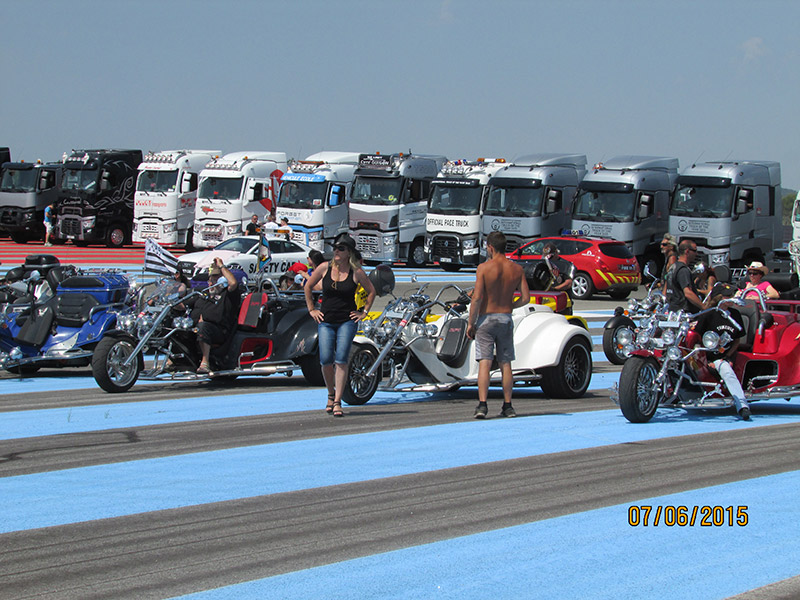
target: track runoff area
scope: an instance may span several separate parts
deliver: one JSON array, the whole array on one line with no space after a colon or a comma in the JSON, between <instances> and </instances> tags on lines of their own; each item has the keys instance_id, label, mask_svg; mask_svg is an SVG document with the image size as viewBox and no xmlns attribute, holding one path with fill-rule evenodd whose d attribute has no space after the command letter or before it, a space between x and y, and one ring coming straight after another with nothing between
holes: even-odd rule
<instances>
[{"instance_id":1,"label":"track runoff area","mask_svg":"<svg viewBox=\"0 0 800 600\"><path fill-rule=\"evenodd\" d=\"M301 378L279 376L222 387L199 384L141 384L119 397L99 391L88 369L47 370L26 379L4 374L0 381L0 495L5 504L0 525L0 595L4 597L389 598L575 598L659 598L796 597L800 591L797 506L800 406L792 402L753 403L753 421L743 423L731 412L665 410L644 426L629 424L608 397L620 369L607 363L601 349L602 327L616 303L602 298L575 307L588 320L594 344L595 371L586 399L554 402L536 388L515 390L516 419L494 418L501 401L499 391L492 391L488 421L471 419L477 392L469 387L446 395L379 392L365 407L347 407L345 420L333 420L324 413L325 391L306 387ZM475 273L444 274L428 269L418 279L470 282ZM401 283L412 274L398 268Z\"/></svg>"}]
</instances>

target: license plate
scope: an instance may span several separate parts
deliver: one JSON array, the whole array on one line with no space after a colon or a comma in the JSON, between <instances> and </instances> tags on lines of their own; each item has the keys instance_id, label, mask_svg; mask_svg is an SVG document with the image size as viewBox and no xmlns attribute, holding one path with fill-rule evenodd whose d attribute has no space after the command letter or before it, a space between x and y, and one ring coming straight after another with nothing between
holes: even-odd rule
<instances>
[{"instance_id":1,"label":"license plate","mask_svg":"<svg viewBox=\"0 0 800 600\"><path fill-rule=\"evenodd\" d=\"M620 268L621 271L633 271L635 270L635 266L633 265L621 265Z\"/></svg>"},{"instance_id":2,"label":"license plate","mask_svg":"<svg viewBox=\"0 0 800 600\"><path fill-rule=\"evenodd\" d=\"M452 258L448 257L441 257L439 260L440 263L450 263L452 262Z\"/></svg>"}]
</instances>

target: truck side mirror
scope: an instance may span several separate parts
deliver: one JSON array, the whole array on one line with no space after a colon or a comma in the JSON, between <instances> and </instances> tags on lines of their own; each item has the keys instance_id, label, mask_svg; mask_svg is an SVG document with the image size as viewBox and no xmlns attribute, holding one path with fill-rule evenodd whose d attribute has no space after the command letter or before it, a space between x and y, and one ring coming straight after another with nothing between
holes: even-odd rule
<instances>
[{"instance_id":1,"label":"truck side mirror","mask_svg":"<svg viewBox=\"0 0 800 600\"><path fill-rule=\"evenodd\" d=\"M559 211L561 203L562 195L561 190L556 190L552 189L548 191L547 197L546 208L545 212L548 214L551 214Z\"/></svg>"},{"instance_id":2,"label":"truck side mirror","mask_svg":"<svg viewBox=\"0 0 800 600\"><path fill-rule=\"evenodd\" d=\"M341 200L342 187L338 185L333 185L331 188L330 200L329 201L329 206L334 207L339 205Z\"/></svg>"},{"instance_id":3,"label":"truck side mirror","mask_svg":"<svg viewBox=\"0 0 800 600\"><path fill-rule=\"evenodd\" d=\"M753 193L752 190L746 189L740 189L737 194L736 211L737 215L745 213L752 209L753 205L752 197Z\"/></svg>"},{"instance_id":4,"label":"truck side mirror","mask_svg":"<svg viewBox=\"0 0 800 600\"><path fill-rule=\"evenodd\" d=\"M51 172L43 172L39 180L39 190L45 190L49 189L54 186L53 175Z\"/></svg>"},{"instance_id":5,"label":"truck side mirror","mask_svg":"<svg viewBox=\"0 0 800 600\"><path fill-rule=\"evenodd\" d=\"M192 173L184 172L182 177L180 189L180 193L185 194L193 191L191 186L192 182Z\"/></svg>"},{"instance_id":6,"label":"truck side mirror","mask_svg":"<svg viewBox=\"0 0 800 600\"><path fill-rule=\"evenodd\" d=\"M103 170L101 174L100 189L103 191L109 190L111 188L110 179L111 175L109 171Z\"/></svg>"},{"instance_id":7,"label":"truck side mirror","mask_svg":"<svg viewBox=\"0 0 800 600\"><path fill-rule=\"evenodd\" d=\"M641 194L640 201L637 214L637 219L642 220L648 217L652 212L653 201L654 197L649 194Z\"/></svg>"}]
</instances>

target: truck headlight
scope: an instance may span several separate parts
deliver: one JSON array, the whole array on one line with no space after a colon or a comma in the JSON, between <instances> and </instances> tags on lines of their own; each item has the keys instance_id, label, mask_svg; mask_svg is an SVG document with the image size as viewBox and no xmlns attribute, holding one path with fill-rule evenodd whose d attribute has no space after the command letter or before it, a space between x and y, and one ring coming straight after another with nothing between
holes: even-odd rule
<instances>
[{"instance_id":1,"label":"truck headlight","mask_svg":"<svg viewBox=\"0 0 800 600\"><path fill-rule=\"evenodd\" d=\"M728 251L718 254L712 254L709 258L711 266L718 265L724 265L729 263L730 254Z\"/></svg>"},{"instance_id":2,"label":"truck headlight","mask_svg":"<svg viewBox=\"0 0 800 600\"><path fill-rule=\"evenodd\" d=\"M465 250L470 249L474 249L477 245L477 239L467 239L463 240L463 247Z\"/></svg>"},{"instance_id":3,"label":"truck headlight","mask_svg":"<svg viewBox=\"0 0 800 600\"><path fill-rule=\"evenodd\" d=\"M396 234L391 236L387 236L383 238L383 245L386 247L392 247L396 245L397 243L397 238Z\"/></svg>"},{"instance_id":4,"label":"truck headlight","mask_svg":"<svg viewBox=\"0 0 800 600\"><path fill-rule=\"evenodd\" d=\"M234 235L240 232L241 232L241 226L238 224L235 224L231 225L227 225L226 227L226 231L228 235Z\"/></svg>"},{"instance_id":5,"label":"truck headlight","mask_svg":"<svg viewBox=\"0 0 800 600\"><path fill-rule=\"evenodd\" d=\"M171 223L166 223L162 225L163 233L172 233L176 231L177 227L177 223L173 222Z\"/></svg>"},{"instance_id":6,"label":"truck headlight","mask_svg":"<svg viewBox=\"0 0 800 600\"><path fill-rule=\"evenodd\" d=\"M93 217L86 217L82 219L82 221L84 228L89 229L93 228L95 226L96 220L96 216L91 216Z\"/></svg>"},{"instance_id":7,"label":"truck headlight","mask_svg":"<svg viewBox=\"0 0 800 600\"><path fill-rule=\"evenodd\" d=\"M313 231L308 233L308 238L309 242L316 242L321 240L322 238L322 231L318 230L317 231Z\"/></svg>"}]
</instances>

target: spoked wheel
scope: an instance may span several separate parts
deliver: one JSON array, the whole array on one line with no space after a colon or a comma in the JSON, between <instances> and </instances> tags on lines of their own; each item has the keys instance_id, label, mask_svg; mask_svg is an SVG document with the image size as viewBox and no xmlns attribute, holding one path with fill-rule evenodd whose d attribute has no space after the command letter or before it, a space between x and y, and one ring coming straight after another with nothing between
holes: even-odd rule
<instances>
[{"instance_id":1,"label":"spoked wheel","mask_svg":"<svg viewBox=\"0 0 800 600\"><path fill-rule=\"evenodd\" d=\"M367 373L377 358L377 352L370 346L359 344L354 344L349 363L348 381L343 393L343 401L349 405L362 405L369 401L376 391L381 379L380 368L369 378Z\"/></svg>"},{"instance_id":2,"label":"spoked wheel","mask_svg":"<svg viewBox=\"0 0 800 600\"><path fill-rule=\"evenodd\" d=\"M132 338L105 337L98 344L92 358L92 373L99 386L106 391L112 393L124 392L131 388L136 381L144 365L143 357L141 353L128 365L122 364L132 354L136 344Z\"/></svg>"},{"instance_id":3,"label":"spoked wheel","mask_svg":"<svg viewBox=\"0 0 800 600\"><path fill-rule=\"evenodd\" d=\"M120 224L115 224L110 227L105 240L106 244L109 248L119 248L123 246L126 240L127 236L125 229Z\"/></svg>"},{"instance_id":4,"label":"spoked wheel","mask_svg":"<svg viewBox=\"0 0 800 600\"><path fill-rule=\"evenodd\" d=\"M582 337L573 337L566 345L563 351L558 365L542 370L541 388L550 398L577 398L582 396L588 388L591 379L592 367L591 351L588 342Z\"/></svg>"},{"instance_id":5,"label":"spoked wheel","mask_svg":"<svg viewBox=\"0 0 800 600\"><path fill-rule=\"evenodd\" d=\"M625 363L627 357L623 352L623 348L618 339L618 335L620 331L627 330L633 332L632 326L625 324L621 324L613 328L605 329L603 333L603 338L602 342L605 355L612 364L621 365Z\"/></svg>"},{"instance_id":6,"label":"spoked wheel","mask_svg":"<svg viewBox=\"0 0 800 600\"><path fill-rule=\"evenodd\" d=\"M620 407L624 416L632 423L643 423L649 421L654 415L658 407L661 395L660 386L655 385L659 369L658 363L654 359L634 356L625 361L620 377L619 392Z\"/></svg>"}]
</instances>

